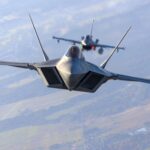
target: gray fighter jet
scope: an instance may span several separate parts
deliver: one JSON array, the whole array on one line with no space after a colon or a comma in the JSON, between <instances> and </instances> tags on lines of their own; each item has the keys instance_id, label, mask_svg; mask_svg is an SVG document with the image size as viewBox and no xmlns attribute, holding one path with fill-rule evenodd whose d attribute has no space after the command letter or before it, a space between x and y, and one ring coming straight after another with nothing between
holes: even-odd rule
<instances>
[{"instance_id":1,"label":"gray fighter jet","mask_svg":"<svg viewBox=\"0 0 150 150\"><path fill-rule=\"evenodd\" d=\"M30 17L31 21L37 37L41 47L45 61L38 63L22 63L14 62L0 61L0 65L5 65L22 68L29 69L37 71L39 75L40 75L47 86L53 88L57 88L70 90L89 92L94 92L103 84L110 80L117 80L134 81L148 83L150 84L150 80L149 79L145 79L134 77L123 75L122 75L108 71L105 68L108 62L117 49L124 38L127 34L129 32L130 28L127 31L119 43L112 52L110 56L99 66L97 66L85 60L85 59L82 53L82 50L78 47L74 45L70 47L66 54L61 58L59 59L50 60L43 48L42 44L41 43L32 19L30 15Z\"/></svg>"},{"instance_id":2,"label":"gray fighter jet","mask_svg":"<svg viewBox=\"0 0 150 150\"><path fill-rule=\"evenodd\" d=\"M115 46L112 46L103 44L99 44L99 39L96 39L94 42L93 37L93 29L94 19L93 21L90 34L86 35L86 37L82 36L81 39L81 41L69 39L59 37L53 36L53 39L56 39L58 43L62 40L63 41L65 41L73 43L74 45L76 44L80 44L82 46L82 50L90 51L91 50L96 50L97 47L99 47L98 52L99 54L103 54L104 50L104 48L110 48L108 49L113 48L115 48ZM124 50L126 48L122 47L118 47L118 51L119 49L123 49Z\"/></svg>"}]
</instances>

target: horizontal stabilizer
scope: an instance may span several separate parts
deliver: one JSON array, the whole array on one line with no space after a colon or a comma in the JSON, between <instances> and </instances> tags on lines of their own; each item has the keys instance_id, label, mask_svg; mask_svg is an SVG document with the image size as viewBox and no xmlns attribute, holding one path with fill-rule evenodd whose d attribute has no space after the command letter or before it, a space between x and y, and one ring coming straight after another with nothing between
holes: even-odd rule
<instances>
[{"instance_id":1,"label":"horizontal stabilizer","mask_svg":"<svg viewBox=\"0 0 150 150\"><path fill-rule=\"evenodd\" d=\"M32 18L30 14L29 13L29 17L35 32L39 43L43 53L45 61L49 61L49 58L44 49L39 36L38 34L35 26Z\"/></svg>"}]
</instances>

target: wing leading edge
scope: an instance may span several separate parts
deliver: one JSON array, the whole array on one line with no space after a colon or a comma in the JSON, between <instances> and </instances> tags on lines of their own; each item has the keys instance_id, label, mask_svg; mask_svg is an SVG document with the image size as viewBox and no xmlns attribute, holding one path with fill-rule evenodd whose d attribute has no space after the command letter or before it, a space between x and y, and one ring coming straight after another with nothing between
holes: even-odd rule
<instances>
[{"instance_id":1,"label":"wing leading edge","mask_svg":"<svg viewBox=\"0 0 150 150\"><path fill-rule=\"evenodd\" d=\"M52 38L57 40L60 41L60 40L70 42L75 44L78 43L76 44L81 44L81 42L79 41L69 39L57 37L53 36Z\"/></svg>"},{"instance_id":2,"label":"wing leading edge","mask_svg":"<svg viewBox=\"0 0 150 150\"><path fill-rule=\"evenodd\" d=\"M131 81L140 82L146 83L150 84L150 79L139 78L137 77L130 76L118 74L113 74L112 77L112 79L117 80Z\"/></svg>"},{"instance_id":3,"label":"wing leading edge","mask_svg":"<svg viewBox=\"0 0 150 150\"><path fill-rule=\"evenodd\" d=\"M0 60L0 65L4 65L9 66L22 68L26 69L30 69L33 70L34 69L35 70L36 69L33 64L27 63L15 62L1 61Z\"/></svg>"},{"instance_id":4,"label":"wing leading edge","mask_svg":"<svg viewBox=\"0 0 150 150\"><path fill-rule=\"evenodd\" d=\"M99 44L95 45L96 47L109 48L115 48L115 46L106 45L102 44ZM124 47L118 47L118 49L126 50L125 49Z\"/></svg>"}]
</instances>

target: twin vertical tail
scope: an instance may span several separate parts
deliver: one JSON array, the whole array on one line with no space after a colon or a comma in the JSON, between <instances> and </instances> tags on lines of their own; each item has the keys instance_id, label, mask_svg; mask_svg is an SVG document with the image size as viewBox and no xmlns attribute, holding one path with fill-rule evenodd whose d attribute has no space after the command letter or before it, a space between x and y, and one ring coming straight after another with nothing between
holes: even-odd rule
<instances>
[{"instance_id":1,"label":"twin vertical tail","mask_svg":"<svg viewBox=\"0 0 150 150\"><path fill-rule=\"evenodd\" d=\"M130 26L129 28L126 32L122 38L119 42L118 44L114 49L110 55L101 65L102 68L105 68L107 64L113 55L118 49L120 45L130 30L131 28Z\"/></svg>"},{"instance_id":2,"label":"twin vertical tail","mask_svg":"<svg viewBox=\"0 0 150 150\"><path fill-rule=\"evenodd\" d=\"M33 27L36 35L41 48L45 61L49 61L49 58L44 49L38 34L35 26L32 18L30 14L29 13L29 17Z\"/></svg>"}]
</instances>

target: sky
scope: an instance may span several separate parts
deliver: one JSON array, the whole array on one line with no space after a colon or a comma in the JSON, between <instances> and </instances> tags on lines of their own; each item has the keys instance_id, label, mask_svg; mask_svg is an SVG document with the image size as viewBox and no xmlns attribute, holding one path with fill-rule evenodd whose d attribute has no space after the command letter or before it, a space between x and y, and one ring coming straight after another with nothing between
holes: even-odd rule
<instances>
[{"instance_id":1,"label":"sky","mask_svg":"<svg viewBox=\"0 0 150 150\"><path fill-rule=\"evenodd\" d=\"M36 26L45 50L51 59L62 57L69 47L70 43L61 42L59 44L51 38L54 35L68 38L79 39L90 32L91 25L93 18L95 21L93 34L94 38L99 38L101 44L109 44L116 45L130 25L132 29L121 45L126 47L126 51L121 51L114 55L107 67L108 70L119 73L149 78L150 74L149 60L150 60L149 42L150 36L149 28L150 24L150 1L132 0L132 2L128 0L101 0L77 1L64 0L60 1L56 0L34 0L30 1L14 0L0 0L0 60L24 62L38 62L43 61L43 57L33 29L28 16L29 12L31 14ZM47 88L36 73L31 71L3 66L0 66L0 138L7 139L15 137L12 143L8 144L8 141L2 140L0 147L3 149L10 149L11 146L19 143L17 142L18 136L21 137L21 141L18 147L15 147L16 150L23 146L24 149L48 149L51 145L55 149L59 149L57 144L65 144L69 143L73 148L77 143L78 150L83 149L86 144L86 131L90 128L96 127L103 121L108 119L103 116L112 115L119 112L125 113L130 108L146 103L149 96L150 86L145 84L129 82L112 81L104 85L94 95L90 94ZM106 50L104 54L99 56L97 52L91 52L85 53L86 59L98 65L109 55L110 51ZM52 142L43 141L35 147L36 139L40 140L40 136L44 138L51 139L55 137ZM61 130L67 126L68 128L63 131ZM89 124L93 119L93 125ZM62 131L62 137L58 134ZM28 134L32 131L32 135ZM23 142L26 139L27 143ZM63 139L67 136L66 140Z\"/></svg>"}]
</instances>

